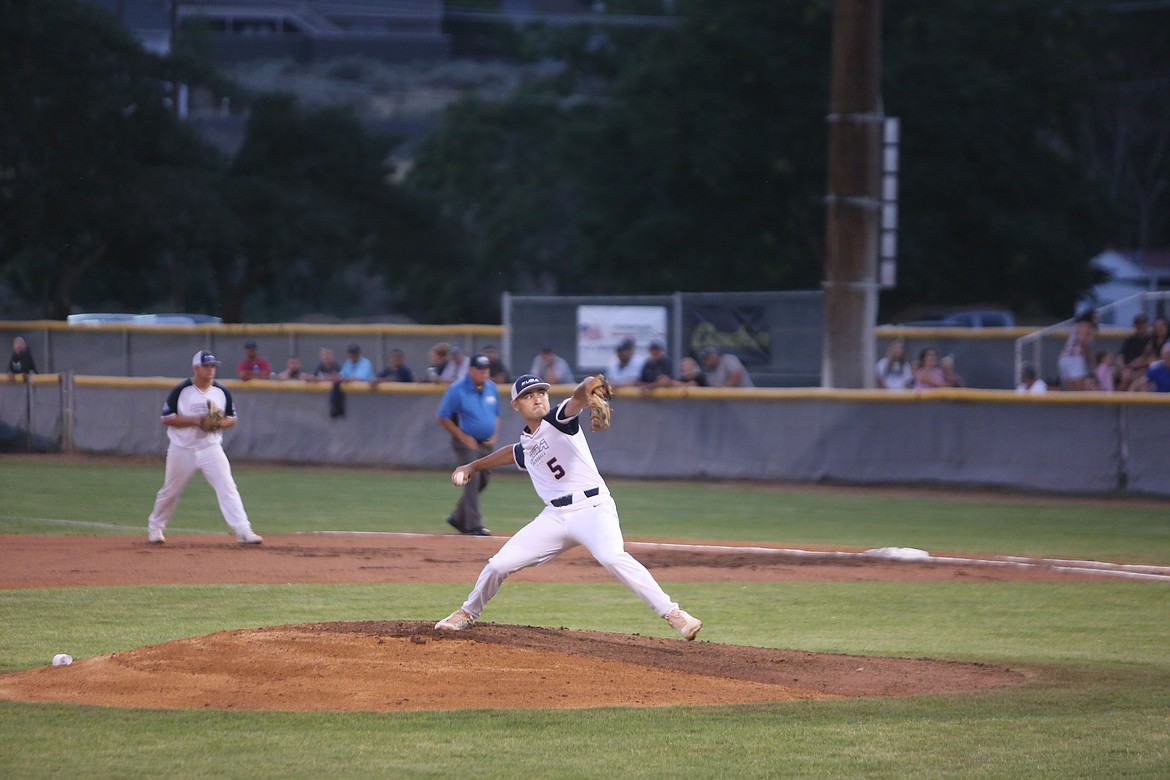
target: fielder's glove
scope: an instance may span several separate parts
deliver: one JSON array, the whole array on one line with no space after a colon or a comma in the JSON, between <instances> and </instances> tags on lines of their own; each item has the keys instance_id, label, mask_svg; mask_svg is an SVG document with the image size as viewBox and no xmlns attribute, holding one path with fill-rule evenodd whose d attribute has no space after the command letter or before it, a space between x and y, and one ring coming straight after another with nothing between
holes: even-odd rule
<instances>
[{"instance_id":1,"label":"fielder's glove","mask_svg":"<svg viewBox=\"0 0 1170 780\"><path fill-rule=\"evenodd\" d=\"M588 399L591 417L591 431L600 431L609 429L611 421L613 392L611 384L603 374L599 374L595 377L597 381L590 391Z\"/></svg>"},{"instance_id":2,"label":"fielder's glove","mask_svg":"<svg viewBox=\"0 0 1170 780\"><path fill-rule=\"evenodd\" d=\"M213 401L209 401L207 415L202 418L200 424L201 429L208 433L220 430L223 424L224 414Z\"/></svg>"}]
</instances>

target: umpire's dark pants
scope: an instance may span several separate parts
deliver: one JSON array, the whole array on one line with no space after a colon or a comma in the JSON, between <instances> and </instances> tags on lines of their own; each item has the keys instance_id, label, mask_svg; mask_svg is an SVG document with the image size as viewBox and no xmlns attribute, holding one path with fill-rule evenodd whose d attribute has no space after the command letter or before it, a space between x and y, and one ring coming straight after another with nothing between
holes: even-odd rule
<instances>
[{"instance_id":1,"label":"umpire's dark pants","mask_svg":"<svg viewBox=\"0 0 1170 780\"><path fill-rule=\"evenodd\" d=\"M483 520L479 505L479 495L487 486L489 479L489 471L483 470L473 475L464 486L462 495L451 516L454 526L464 533L475 531L483 528ZM491 453L491 448L481 443L474 449L469 448L459 441L452 438L452 444L460 465L466 464Z\"/></svg>"}]
</instances>

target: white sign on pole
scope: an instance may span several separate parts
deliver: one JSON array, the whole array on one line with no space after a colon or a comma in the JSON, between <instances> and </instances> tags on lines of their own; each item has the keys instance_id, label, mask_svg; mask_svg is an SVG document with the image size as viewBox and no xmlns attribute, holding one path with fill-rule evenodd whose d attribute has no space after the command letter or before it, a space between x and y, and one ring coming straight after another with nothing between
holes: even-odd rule
<instances>
[{"instance_id":1,"label":"white sign on pole","mask_svg":"<svg viewBox=\"0 0 1170 780\"><path fill-rule=\"evenodd\" d=\"M580 368L591 371L604 369L614 354L617 344L627 338L634 339L636 346L635 354L640 357L646 356L650 342L656 340L666 344L668 312L665 306L623 306L583 305L577 307L577 363Z\"/></svg>"}]
</instances>

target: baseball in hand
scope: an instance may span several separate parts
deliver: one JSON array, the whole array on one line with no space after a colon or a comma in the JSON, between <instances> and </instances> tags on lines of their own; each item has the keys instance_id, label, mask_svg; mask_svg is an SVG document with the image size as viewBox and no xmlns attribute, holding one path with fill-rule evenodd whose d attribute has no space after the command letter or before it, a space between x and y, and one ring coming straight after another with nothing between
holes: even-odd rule
<instances>
[{"instance_id":1,"label":"baseball in hand","mask_svg":"<svg viewBox=\"0 0 1170 780\"><path fill-rule=\"evenodd\" d=\"M73 658L67 654L58 654L53 657L52 662L52 666L64 666L72 664Z\"/></svg>"},{"instance_id":2,"label":"baseball in hand","mask_svg":"<svg viewBox=\"0 0 1170 780\"><path fill-rule=\"evenodd\" d=\"M468 476L465 471L458 469L452 473L452 483L458 487L464 486L468 480Z\"/></svg>"}]
</instances>

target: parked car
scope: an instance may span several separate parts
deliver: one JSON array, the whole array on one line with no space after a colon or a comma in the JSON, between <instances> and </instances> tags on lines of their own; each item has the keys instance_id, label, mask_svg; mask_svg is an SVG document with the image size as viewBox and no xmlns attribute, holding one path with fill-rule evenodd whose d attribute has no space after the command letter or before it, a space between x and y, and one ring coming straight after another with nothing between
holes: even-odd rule
<instances>
[{"instance_id":1,"label":"parked car","mask_svg":"<svg viewBox=\"0 0 1170 780\"><path fill-rule=\"evenodd\" d=\"M947 314L940 314L913 321L892 324L902 327L958 327L975 328L1016 327L1016 321L1012 312L1005 310L973 310L971 311L958 311Z\"/></svg>"}]
</instances>

